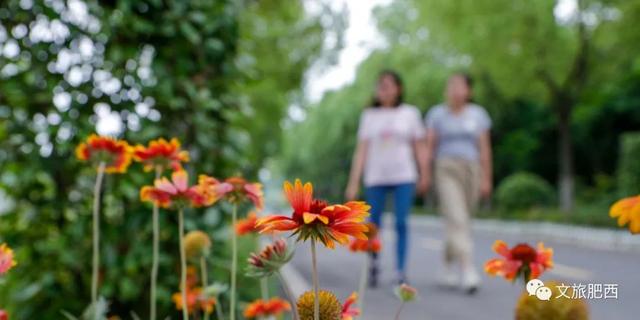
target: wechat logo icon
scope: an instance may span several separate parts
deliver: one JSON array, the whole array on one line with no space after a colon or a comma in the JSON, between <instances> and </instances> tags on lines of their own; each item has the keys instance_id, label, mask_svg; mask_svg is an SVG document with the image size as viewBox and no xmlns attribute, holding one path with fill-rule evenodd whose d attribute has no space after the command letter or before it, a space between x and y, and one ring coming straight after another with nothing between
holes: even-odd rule
<instances>
[{"instance_id":1,"label":"wechat logo icon","mask_svg":"<svg viewBox=\"0 0 640 320\"><path fill-rule=\"evenodd\" d=\"M550 288L543 285L545 284L540 280L538 279L531 279L526 285L526 289L530 296L534 295L540 300L549 301L552 295L552 292Z\"/></svg>"}]
</instances>

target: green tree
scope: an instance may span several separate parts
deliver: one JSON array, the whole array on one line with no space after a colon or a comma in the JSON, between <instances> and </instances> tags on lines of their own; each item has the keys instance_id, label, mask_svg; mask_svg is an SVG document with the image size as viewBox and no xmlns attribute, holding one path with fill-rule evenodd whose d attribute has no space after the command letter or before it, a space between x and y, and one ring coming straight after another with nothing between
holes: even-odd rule
<instances>
[{"instance_id":1,"label":"green tree","mask_svg":"<svg viewBox=\"0 0 640 320\"><path fill-rule=\"evenodd\" d=\"M246 133L248 138L239 140L248 142L240 152L242 161L251 166L261 162L269 156L276 154L279 150L282 130L281 123L290 105L302 103L301 85L305 80L305 75L311 64L331 56L341 44L340 40L331 47L323 40L327 37L343 38L340 26L344 24L344 13L331 11L325 8L315 15L306 14L302 3L295 1L255 1L249 3L241 16L241 25L239 43L239 53L235 60L242 76L241 80L232 85L232 91L238 102L240 112L233 113L232 122L237 129L232 134ZM322 23L320 19L332 21L330 24ZM237 142L236 147L244 144Z\"/></svg>"},{"instance_id":2,"label":"green tree","mask_svg":"<svg viewBox=\"0 0 640 320\"><path fill-rule=\"evenodd\" d=\"M630 67L634 57L638 52L639 35L631 28L640 11L640 1L611 1L577 0L575 9L566 20L553 14L558 1L491 0L483 1L462 0L446 1L427 0L400 2L381 14L383 30L392 44L405 39L407 34L414 34L420 31L428 35L420 41L412 41L411 45L429 52L435 51L451 65L465 66L492 85L492 92L495 100L518 96L544 100L554 113L558 135L558 174L560 202L563 209L570 210L573 204L574 174L573 145L570 127L573 111L590 90L614 79ZM403 25L398 21L410 21Z\"/></svg>"}]
</instances>

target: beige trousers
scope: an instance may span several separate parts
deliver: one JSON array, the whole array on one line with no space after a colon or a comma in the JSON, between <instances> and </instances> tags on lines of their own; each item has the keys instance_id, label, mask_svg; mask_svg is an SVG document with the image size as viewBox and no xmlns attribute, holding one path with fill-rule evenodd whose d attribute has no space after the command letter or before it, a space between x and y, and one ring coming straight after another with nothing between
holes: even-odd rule
<instances>
[{"instance_id":1,"label":"beige trousers","mask_svg":"<svg viewBox=\"0 0 640 320\"><path fill-rule=\"evenodd\" d=\"M473 258L472 254L473 246L471 235L471 217L476 209L479 200L481 171L478 163L460 159L448 158L435 160L435 179L436 189L440 211L444 219L446 236L445 243L445 258L447 263L457 262L464 268L473 268Z\"/></svg>"}]
</instances>

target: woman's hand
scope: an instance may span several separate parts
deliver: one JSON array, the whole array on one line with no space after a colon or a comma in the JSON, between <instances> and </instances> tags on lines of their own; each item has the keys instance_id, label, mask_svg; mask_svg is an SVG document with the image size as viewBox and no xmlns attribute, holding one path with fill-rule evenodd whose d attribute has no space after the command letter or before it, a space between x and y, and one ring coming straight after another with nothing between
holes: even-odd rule
<instances>
[{"instance_id":1,"label":"woman's hand","mask_svg":"<svg viewBox=\"0 0 640 320\"><path fill-rule=\"evenodd\" d=\"M356 149L352 161L351 170L349 176L348 183L347 187L345 191L345 197L347 201L351 201L356 200L359 192L361 177L364 168L368 146L368 142L363 140L357 142Z\"/></svg>"},{"instance_id":2,"label":"woman's hand","mask_svg":"<svg viewBox=\"0 0 640 320\"><path fill-rule=\"evenodd\" d=\"M416 188L417 194L421 195L425 195L429 190L431 186L431 178L429 175L425 174L421 174L417 183Z\"/></svg>"},{"instance_id":3,"label":"woman's hand","mask_svg":"<svg viewBox=\"0 0 640 320\"><path fill-rule=\"evenodd\" d=\"M354 183L350 181L345 191L345 197L347 201L352 201L356 200L359 192L359 185L358 183Z\"/></svg>"},{"instance_id":4,"label":"woman's hand","mask_svg":"<svg viewBox=\"0 0 640 320\"><path fill-rule=\"evenodd\" d=\"M485 199L490 197L492 192L492 176L493 172L492 161L492 155L491 140L490 135L488 130L486 130L479 136L480 156L480 162L482 173L481 177L482 181L480 187L480 196Z\"/></svg>"},{"instance_id":5,"label":"woman's hand","mask_svg":"<svg viewBox=\"0 0 640 320\"><path fill-rule=\"evenodd\" d=\"M492 184L490 180L488 179L484 179L481 184L480 189L480 193L481 197L486 199L491 197L492 191Z\"/></svg>"}]
</instances>

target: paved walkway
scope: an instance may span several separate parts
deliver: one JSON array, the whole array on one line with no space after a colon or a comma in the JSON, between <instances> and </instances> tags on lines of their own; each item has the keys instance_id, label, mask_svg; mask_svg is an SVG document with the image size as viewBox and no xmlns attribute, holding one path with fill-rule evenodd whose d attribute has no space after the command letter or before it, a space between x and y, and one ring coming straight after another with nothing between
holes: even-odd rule
<instances>
[{"instance_id":1,"label":"paved walkway","mask_svg":"<svg viewBox=\"0 0 640 320\"><path fill-rule=\"evenodd\" d=\"M573 243L556 239L539 239L534 232L520 234L505 230L504 234L485 228L477 228L474 235L476 250L475 260L479 270L486 260L495 256L491 249L492 242L499 237L511 245L525 241L531 243L544 240L546 245L554 248L555 268L542 276L542 280L556 279L568 283L587 283L618 284L618 300L592 300L588 302L591 310L592 319L638 319L638 299L640 295L640 254L634 250L621 250L604 245L597 248L577 241ZM469 296L457 291L440 289L437 285L437 275L441 265L443 233L440 223L432 218L428 221L416 216L411 223L409 274L409 281L421 292L419 301L406 306L401 319L419 320L496 319L513 319L513 311L521 287L500 279L483 276L483 286L475 296ZM362 254L355 255L342 248L331 250L320 248L319 253L320 285L323 289L333 290L342 300L357 289L363 258ZM365 312L363 320L391 320L399 304L392 292L393 282L393 257L394 235L389 225L383 232L383 243L381 284L378 289L368 291L365 298ZM300 274L291 284L299 291L305 289L310 281L311 261L307 245L299 245L292 266Z\"/></svg>"}]
</instances>

